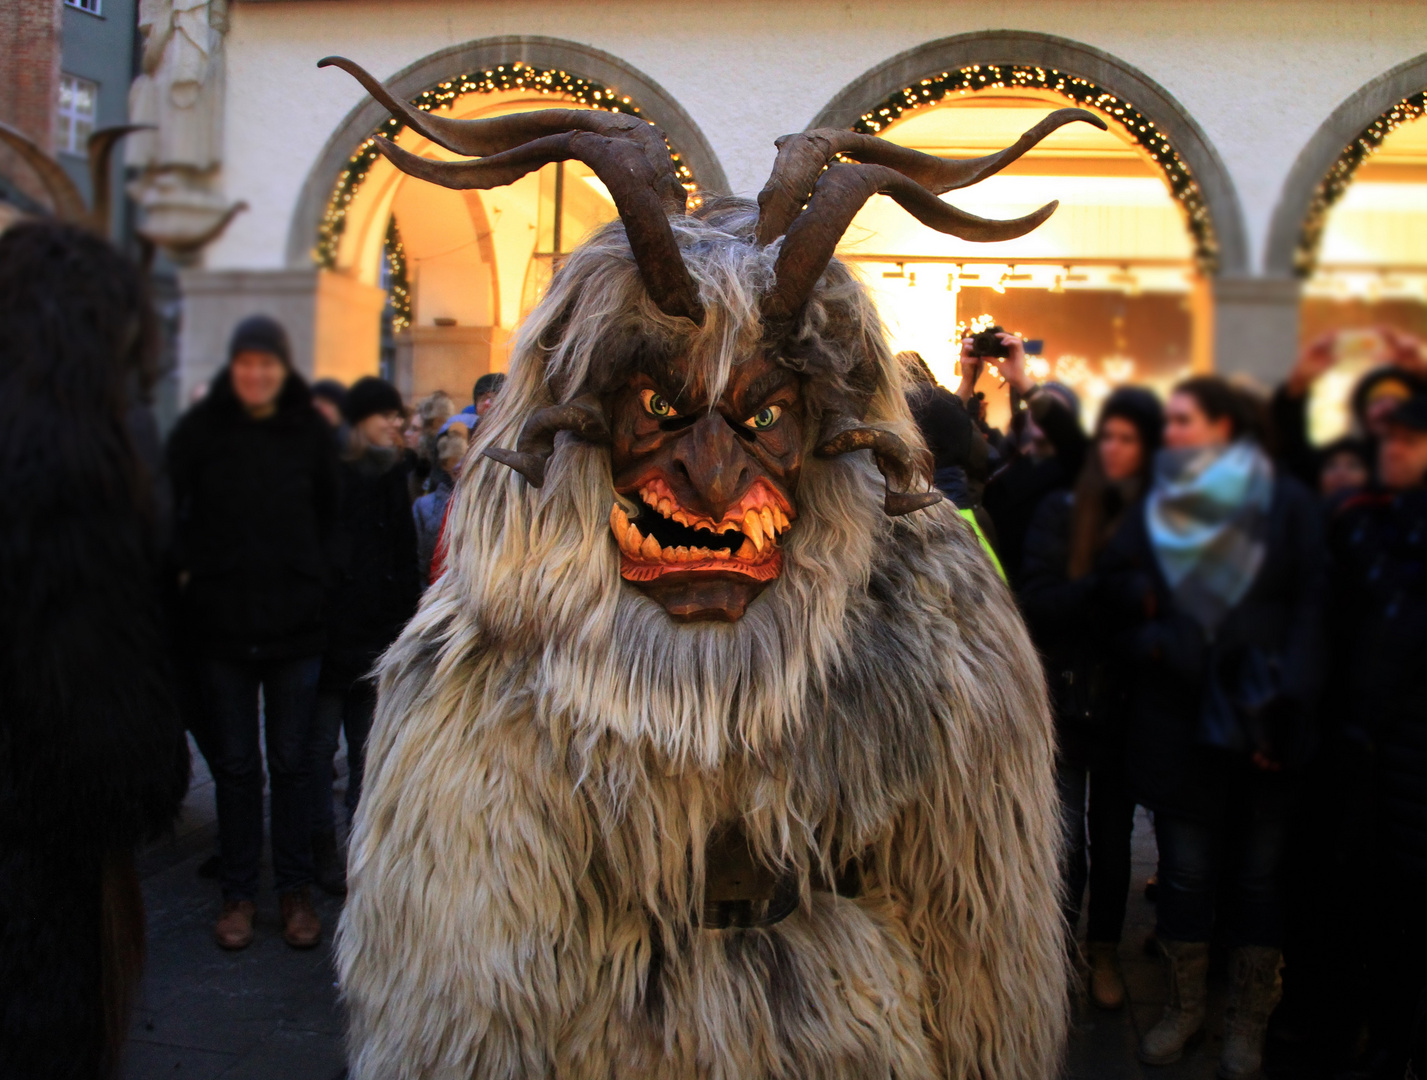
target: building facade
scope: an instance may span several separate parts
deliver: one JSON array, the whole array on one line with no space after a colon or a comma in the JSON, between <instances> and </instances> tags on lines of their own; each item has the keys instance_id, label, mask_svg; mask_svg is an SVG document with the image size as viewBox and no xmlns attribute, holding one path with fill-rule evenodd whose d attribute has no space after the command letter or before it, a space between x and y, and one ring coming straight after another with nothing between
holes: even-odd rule
<instances>
[{"instance_id":1,"label":"building facade","mask_svg":"<svg viewBox=\"0 0 1427 1080\"><path fill-rule=\"evenodd\" d=\"M385 124L386 116L346 74L315 66L327 54L345 54L421 105L472 117L541 106L624 108L660 124L698 191L756 195L772 164L775 138L811 125L857 127L939 153L976 153L1057 105L1083 105L1106 118L1108 134L1068 128L982 193L970 188L957 205L991 216L1055 196L1063 208L1040 235L983 250L929 233L898 232L900 219L869 205L845 245L883 301L898 345L943 357L958 325L981 313L1045 339L1047 360L1093 383L1212 369L1277 381L1291 366L1306 322L1386 317L1414 328L1427 297L1427 145L1415 123L1427 85L1427 20L1422 4L1332 0L1141 0L822 4L787 0L571 4L562 0L236 0L227 6L222 89L221 197L249 206L182 276L181 394L187 395L221 365L227 332L245 314L265 310L288 324L304 371L347 379L379 369L384 329L395 336L391 372L411 396L441 386L459 397L477 374L504 367L509 338L563 251L612 211L598 183L573 166L548 169L502 191L454 193L402 177L371 153L369 137L381 128L420 153L445 153Z\"/></svg>"}]
</instances>

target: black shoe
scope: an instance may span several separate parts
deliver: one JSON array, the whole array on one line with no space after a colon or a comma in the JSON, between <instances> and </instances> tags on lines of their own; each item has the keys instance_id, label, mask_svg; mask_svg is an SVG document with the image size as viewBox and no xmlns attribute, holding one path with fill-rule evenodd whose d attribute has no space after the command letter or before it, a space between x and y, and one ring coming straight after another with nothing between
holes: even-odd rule
<instances>
[{"instance_id":1,"label":"black shoe","mask_svg":"<svg viewBox=\"0 0 1427 1080\"><path fill-rule=\"evenodd\" d=\"M346 895L345 859L337 843L334 832L319 832L312 835L312 843L314 862L314 879L319 888L330 895L341 897Z\"/></svg>"}]
</instances>

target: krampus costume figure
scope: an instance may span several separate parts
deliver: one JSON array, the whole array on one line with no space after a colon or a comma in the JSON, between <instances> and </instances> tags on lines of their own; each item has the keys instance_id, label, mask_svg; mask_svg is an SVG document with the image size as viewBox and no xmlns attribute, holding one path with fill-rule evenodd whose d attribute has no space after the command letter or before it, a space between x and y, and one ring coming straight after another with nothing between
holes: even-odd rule
<instances>
[{"instance_id":1,"label":"krampus costume figure","mask_svg":"<svg viewBox=\"0 0 1427 1080\"><path fill-rule=\"evenodd\" d=\"M153 381L156 337L138 270L94 231L71 224L25 221L0 239L0 1077L92 1080L112 1073L128 1023L128 1009L142 956L144 916L133 860L133 845L172 820L188 782L187 747L170 692L160 612L150 481L136 450L138 404L132 398Z\"/></svg>"},{"instance_id":2,"label":"krampus costume figure","mask_svg":"<svg viewBox=\"0 0 1427 1080\"><path fill-rule=\"evenodd\" d=\"M339 947L355 1078L383 1078L1042 1078L1056 1070L1066 1020L1065 934L1059 920L1052 742L1038 663L1010 598L969 527L929 492L901 382L867 291L831 255L858 207L880 190L936 229L986 241L1020 235L1047 218L1055 204L1012 223L973 218L935 197L995 172L1056 127L1090 113L1057 112L1003 153L972 161L944 161L841 130L789 136L758 204L713 199L689 214L659 129L631 117L565 109L467 122L416 112L347 60L333 58L408 126L473 161L433 162L379 140L381 151L405 172L454 188L493 188L557 159L581 159L606 183L621 216L570 254L516 340L504 395L483 422L448 518L448 568L385 661Z\"/></svg>"}]
</instances>

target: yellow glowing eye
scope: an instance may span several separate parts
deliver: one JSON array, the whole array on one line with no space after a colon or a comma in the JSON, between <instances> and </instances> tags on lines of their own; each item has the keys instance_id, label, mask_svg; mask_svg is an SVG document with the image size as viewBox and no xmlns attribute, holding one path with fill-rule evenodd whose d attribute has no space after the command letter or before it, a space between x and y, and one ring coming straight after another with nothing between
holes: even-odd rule
<instances>
[{"instance_id":1,"label":"yellow glowing eye","mask_svg":"<svg viewBox=\"0 0 1427 1080\"><path fill-rule=\"evenodd\" d=\"M755 430L763 430L769 428L775 424L781 416L782 410L780 406L769 404L745 421L745 425Z\"/></svg>"},{"instance_id":2,"label":"yellow glowing eye","mask_svg":"<svg viewBox=\"0 0 1427 1080\"><path fill-rule=\"evenodd\" d=\"M641 392L641 400L645 409L649 414L661 418L669 418L679 415L665 398L652 389L646 389Z\"/></svg>"}]
</instances>

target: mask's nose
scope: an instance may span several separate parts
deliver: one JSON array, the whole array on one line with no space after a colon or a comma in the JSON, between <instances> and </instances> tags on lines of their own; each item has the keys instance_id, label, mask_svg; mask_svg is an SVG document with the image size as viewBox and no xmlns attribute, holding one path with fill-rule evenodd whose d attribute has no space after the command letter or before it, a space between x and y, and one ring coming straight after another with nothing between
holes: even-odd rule
<instances>
[{"instance_id":1,"label":"mask's nose","mask_svg":"<svg viewBox=\"0 0 1427 1080\"><path fill-rule=\"evenodd\" d=\"M702 509L717 522L746 491L753 479L749 458L726 419L715 410L696 422L678 442L673 457L674 467L683 473L705 504Z\"/></svg>"}]
</instances>

